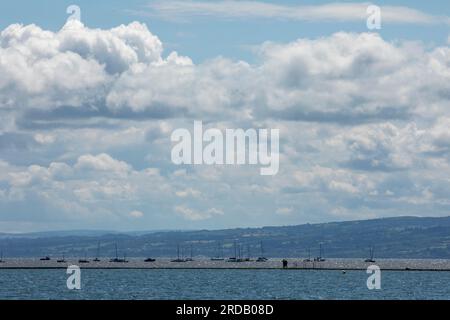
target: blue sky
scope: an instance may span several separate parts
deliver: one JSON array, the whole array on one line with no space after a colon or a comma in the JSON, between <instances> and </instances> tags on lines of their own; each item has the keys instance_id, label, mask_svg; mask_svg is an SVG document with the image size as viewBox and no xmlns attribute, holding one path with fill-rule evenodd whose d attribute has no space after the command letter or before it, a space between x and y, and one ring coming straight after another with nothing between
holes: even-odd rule
<instances>
[{"instance_id":1,"label":"blue sky","mask_svg":"<svg viewBox=\"0 0 450 320\"><path fill-rule=\"evenodd\" d=\"M221 55L236 59L253 60L254 56L250 48L265 41L287 42L303 37L318 37L340 31L363 32L367 30L364 20L354 22L340 21L296 21L280 18L268 18L252 17L248 18L210 17L194 15L179 19L168 19L152 9L151 5L159 2L155 1L130 0L125 2L117 0L83 1L63 1L53 0L33 1L19 0L17 1L5 1L0 4L1 19L0 28L4 28L10 24L19 22L26 24L34 23L46 29L57 31L63 26L67 18L65 11L69 5L76 4L82 9L83 22L88 26L94 28L109 28L122 24L126 24L136 20L147 24L150 30L162 40L167 50L177 50L190 57L197 63ZM446 43L449 26L438 24L407 24L386 22L380 33L386 39L406 39L423 41L431 45ZM430 15L450 15L450 3L444 0L424 1L379 1L371 3L381 6L402 6L414 8ZM276 1L276 5L295 6L316 5L332 3L332 1L317 0L319 1ZM341 1L351 3L356 1Z\"/></svg>"},{"instance_id":2,"label":"blue sky","mask_svg":"<svg viewBox=\"0 0 450 320\"><path fill-rule=\"evenodd\" d=\"M296 224L408 215L427 216L448 216L450 211L450 136L447 131L450 124L450 5L448 1L375 1L381 8L382 28L376 32L367 30L365 9L370 3L315 1L77 1L18 1L0 2L0 232L82 229L105 229L128 230L217 228ZM192 128L194 120L202 120L208 128L275 128L280 130L280 172L272 177L261 177L258 166L176 166L171 161L171 132L178 128ZM66 7L76 3L81 9L81 22L67 21Z\"/></svg>"}]
</instances>

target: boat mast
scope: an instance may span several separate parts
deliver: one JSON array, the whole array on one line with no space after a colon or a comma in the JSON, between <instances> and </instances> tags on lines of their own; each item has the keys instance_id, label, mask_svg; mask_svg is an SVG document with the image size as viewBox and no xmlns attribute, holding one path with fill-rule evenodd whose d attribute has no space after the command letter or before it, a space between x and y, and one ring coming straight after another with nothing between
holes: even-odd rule
<instances>
[{"instance_id":1,"label":"boat mast","mask_svg":"<svg viewBox=\"0 0 450 320\"><path fill-rule=\"evenodd\" d=\"M99 258L100 248L100 241L98 241L98 243L96 255L96 260L100 259Z\"/></svg>"},{"instance_id":2,"label":"boat mast","mask_svg":"<svg viewBox=\"0 0 450 320\"><path fill-rule=\"evenodd\" d=\"M261 257L264 257L264 252L263 243L264 242L260 241L260 245Z\"/></svg>"},{"instance_id":3,"label":"boat mast","mask_svg":"<svg viewBox=\"0 0 450 320\"><path fill-rule=\"evenodd\" d=\"M320 243L319 246L319 258L322 258L322 243Z\"/></svg>"}]
</instances>

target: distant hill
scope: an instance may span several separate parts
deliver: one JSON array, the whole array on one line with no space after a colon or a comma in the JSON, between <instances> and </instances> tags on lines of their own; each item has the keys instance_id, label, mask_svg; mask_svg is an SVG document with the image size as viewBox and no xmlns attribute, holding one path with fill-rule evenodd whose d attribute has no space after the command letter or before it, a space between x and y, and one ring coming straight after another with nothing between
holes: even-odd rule
<instances>
[{"instance_id":1,"label":"distant hill","mask_svg":"<svg viewBox=\"0 0 450 320\"><path fill-rule=\"evenodd\" d=\"M380 219L277 227L249 228L220 230L180 231L121 233L104 231L43 233L22 235L11 235L1 234L0 239L0 246L6 257L36 257L47 255L58 257L64 253L67 256L95 256L98 242L100 241L100 256L112 257L115 253L115 244L117 243L120 255L125 254L129 257L172 257L176 255L177 244L179 243L186 256L190 254L191 245L195 256L215 256L218 251L218 244L222 243L224 256L234 256L234 242L238 243L242 248L243 256L247 256L248 248L252 257L260 255L260 245L262 241L266 257L292 257L307 256L309 247L312 257L319 254L319 244L322 243L325 257L356 258L367 257L370 245L374 247L376 258L441 258L450 259L450 217L428 218L406 217Z\"/></svg>"},{"instance_id":2,"label":"distant hill","mask_svg":"<svg viewBox=\"0 0 450 320\"><path fill-rule=\"evenodd\" d=\"M16 233L12 234L6 233L0 233L0 239L17 238L30 238L34 239L39 238L60 237L71 236L100 236L105 234L109 234L118 233L118 232L102 230L69 230L67 231L52 231L42 232L20 233Z\"/></svg>"}]
</instances>

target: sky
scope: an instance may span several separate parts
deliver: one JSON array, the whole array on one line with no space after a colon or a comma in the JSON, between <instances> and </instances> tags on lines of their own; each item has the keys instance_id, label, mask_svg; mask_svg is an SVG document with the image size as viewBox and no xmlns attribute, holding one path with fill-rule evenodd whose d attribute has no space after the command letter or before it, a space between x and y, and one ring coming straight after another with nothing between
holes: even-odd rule
<instances>
[{"instance_id":1,"label":"sky","mask_svg":"<svg viewBox=\"0 0 450 320\"><path fill-rule=\"evenodd\" d=\"M446 1L379 1L374 3L350 1L137 1L17 1L0 2L0 232L18 232L84 229L133 230L222 228L313 223L410 215L419 216L448 216L450 210L450 3ZM178 128L192 128L195 120L204 122L206 128L267 128L280 130L280 170L276 176L261 176L257 165L175 165L171 160L171 133ZM381 7L381 30L368 30L366 9L371 3ZM80 9L81 21L68 20L67 7L75 3Z\"/></svg>"}]
</instances>

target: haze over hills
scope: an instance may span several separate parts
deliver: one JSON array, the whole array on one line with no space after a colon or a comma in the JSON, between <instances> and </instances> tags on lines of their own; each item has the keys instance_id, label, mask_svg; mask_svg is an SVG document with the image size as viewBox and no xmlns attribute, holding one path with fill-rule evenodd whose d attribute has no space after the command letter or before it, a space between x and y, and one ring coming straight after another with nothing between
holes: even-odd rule
<instances>
[{"instance_id":1,"label":"haze over hills","mask_svg":"<svg viewBox=\"0 0 450 320\"><path fill-rule=\"evenodd\" d=\"M77 236L82 236L99 237L105 235L119 234L134 235L143 235L156 232L162 232L173 231L171 230L157 230L135 231L123 232L111 230L68 230L64 231L43 231L39 232L17 233L0 233L0 239L21 238L47 238L54 237Z\"/></svg>"},{"instance_id":2,"label":"haze over hills","mask_svg":"<svg viewBox=\"0 0 450 320\"><path fill-rule=\"evenodd\" d=\"M241 244L243 255L247 256L248 248L252 257L260 255L260 243L263 242L264 254L269 257L307 257L309 248L312 256L318 256L319 244L322 243L325 257L353 258L367 257L370 246L374 246L376 258L450 258L450 217L428 218L404 217L381 219L275 227L228 229L224 230L174 231L163 231L122 233L109 231L83 231L49 232L14 235L0 234L0 246L5 257L37 257L48 255L55 257L66 256L95 256L100 241L100 256L110 257L115 255L115 244L117 243L120 256L125 254L129 257L175 257L178 243L185 255L189 255L192 246L194 256L204 256L209 257L217 255L219 242L223 247L224 257L234 256L234 242Z\"/></svg>"}]
</instances>

